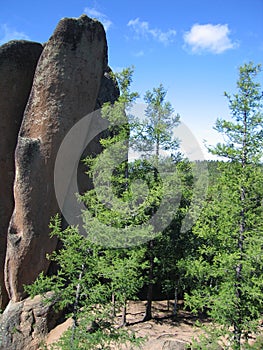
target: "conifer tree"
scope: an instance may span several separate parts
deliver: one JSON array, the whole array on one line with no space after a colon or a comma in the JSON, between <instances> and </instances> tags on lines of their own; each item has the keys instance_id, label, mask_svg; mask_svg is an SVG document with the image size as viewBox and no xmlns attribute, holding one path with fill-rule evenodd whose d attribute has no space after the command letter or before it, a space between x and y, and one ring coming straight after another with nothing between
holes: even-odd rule
<instances>
[{"instance_id":1,"label":"conifer tree","mask_svg":"<svg viewBox=\"0 0 263 350\"><path fill-rule=\"evenodd\" d=\"M217 144L209 149L213 154L223 157L227 160L220 167L220 175L215 184L210 187L208 199L201 216L194 228L194 234L199 238L199 244L195 257L189 257L188 261L183 261L186 266L187 275L194 283L194 287L190 294L186 296L187 305L196 311L206 311L217 326L212 330L218 342L221 336L228 334L224 347L239 350L243 347L249 349L248 340L252 332L257 332L263 309L263 261L262 257L263 229L263 213L262 209L263 189L262 158L263 135L262 90L256 78L260 72L260 66L249 63L240 67L237 85L238 92L232 96L225 94L228 100L232 121L217 119L215 129L224 135L226 142Z\"/></svg>"},{"instance_id":2,"label":"conifer tree","mask_svg":"<svg viewBox=\"0 0 263 350\"><path fill-rule=\"evenodd\" d=\"M135 346L140 343L140 339L136 339L135 335L123 329L116 327L116 320L112 317L110 299L111 291L111 287L107 280L108 275L104 268L108 262L107 257L102 247L95 244L86 237L80 235L77 228L69 227L63 231L61 228L61 221L57 215L52 221L50 225L52 231L50 236L58 236L64 247L51 255L49 259L57 263L59 267L57 274L52 276L46 276L42 273L32 285L24 287L32 297L38 294L43 295L45 302L54 302L57 309L66 311L68 317L72 317L72 325L53 346L53 349L74 350L81 349L85 350L96 349L110 349L112 345L123 343L129 343ZM120 279L120 288L124 288L122 284Z\"/></svg>"},{"instance_id":3,"label":"conifer tree","mask_svg":"<svg viewBox=\"0 0 263 350\"><path fill-rule=\"evenodd\" d=\"M145 252L144 243L152 233L152 226L146 223L149 217L146 209L155 201L154 186L151 182L149 174L142 170L141 166L135 162L128 164L128 149L130 133L133 128L134 122L129 112L130 108L138 94L130 91L133 70L129 68L119 74L115 75L120 87L120 97L113 105L105 104L102 108L102 117L109 121L109 137L102 139L103 153L98 157L89 157L84 161L88 167L87 174L93 179L94 189L81 196L81 200L85 203L88 209L83 215L87 234L93 241L104 246L105 260L104 272L108 275L107 279L110 283L113 303L113 315L115 311L115 305L121 304L123 309L121 326L126 325L126 303L128 299L134 299L137 293L144 283L143 270L147 267L143 259ZM146 189L144 182L149 184L147 202L144 194ZM133 185L135 180L136 186Z\"/></svg>"},{"instance_id":4,"label":"conifer tree","mask_svg":"<svg viewBox=\"0 0 263 350\"><path fill-rule=\"evenodd\" d=\"M157 186L156 191L156 199L159 198L156 202L150 213L153 217L156 209L160 204L162 197L167 196L167 188L164 190L163 186L164 184L158 176L161 166L166 166L161 162L165 162L166 157L171 157L171 153L176 152L178 153L179 141L173 137L173 130L179 123L180 115L174 115L172 106L170 102L166 101L166 96L167 92L161 83L158 88L153 88L153 91L147 91L144 98L146 103L145 116L144 120L142 121L137 120L137 124L132 133L132 145L135 150L141 152L143 159L150 161L154 169L154 180ZM148 249L147 253L149 263L148 282L146 311L144 318L145 321L152 319L152 306L154 281L156 280L155 271L155 260L157 260L155 249L155 243L153 239L150 239L148 245ZM155 230L158 225L155 219L153 222L153 226ZM175 169L174 167L172 172L173 174Z\"/></svg>"}]
</instances>

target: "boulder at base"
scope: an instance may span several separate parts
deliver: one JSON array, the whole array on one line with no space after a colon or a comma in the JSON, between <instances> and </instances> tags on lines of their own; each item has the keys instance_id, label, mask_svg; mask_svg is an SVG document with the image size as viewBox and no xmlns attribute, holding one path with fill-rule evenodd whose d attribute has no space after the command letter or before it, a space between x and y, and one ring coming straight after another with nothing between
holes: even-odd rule
<instances>
[{"instance_id":1,"label":"boulder at base","mask_svg":"<svg viewBox=\"0 0 263 350\"><path fill-rule=\"evenodd\" d=\"M10 301L4 312L0 317L1 328L0 349L3 350L37 350L41 344L45 342L45 335L51 330L62 315L62 313L55 312L52 303L50 304L43 302L40 296L37 296L33 299L27 298L20 302L14 302Z\"/></svg>"}]
</instances>

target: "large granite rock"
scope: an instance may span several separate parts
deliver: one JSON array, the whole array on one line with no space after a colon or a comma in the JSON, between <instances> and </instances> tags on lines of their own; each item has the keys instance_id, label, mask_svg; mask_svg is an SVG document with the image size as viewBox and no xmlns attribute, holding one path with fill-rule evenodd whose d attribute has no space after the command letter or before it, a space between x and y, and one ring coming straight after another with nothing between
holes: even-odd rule
<instances>
[{"instance_id":1,"label":"large granite rock","mask_svg":"<svg viewBox=\"0 0 263 350\"><path fill-rule=\"evenodd\" d=\"M46 258L46 254L51 252L56 248L57 242L56 238L50 239L48 229L50 218L58 212L58 206L55 195L53 181L55 160L60 144L71 127L83 117L94 110L104 73L107 69L107 46L104 28L100 23L83 15L78 19L61 19L54 33L45 46L37 67L31 92L20 131L15 156L16 174L14 188L15 207L9 227L5 271L5 277L6 287L11 301L19 301L25 297L23 285L32 283L41 271L47 272L49 264Z\"/></svg>"},{"instance_id":2,"label":"large granite rock","mask_svg":"<svg viewBox=\"0 0 263 350\"><path fill-rule=\"evenodd\" d=\"M15 174L14 153L17 142L17 138L23 115L31 88L36 65L43 48L41 44L27 41L12 41L0 47L0 187L0 282L0 309L5 307L8 301L8 296L4 284L4 266L6 250L7 231L10 219L14 208L13 185Z\"/></svg>"},{"instance_id":3,"label":"large granite rock","mask_svg":"<svg viewBox=\"0 0 263 350\"><path fill-rule=\"evenodd\" d=\"M33 299L27 298L20 302L10 302L4 312L0 317L1 328L0 339L0 350L36 350L40 348L41 343L44 343L44 338L48 333L56 324L63 315L64 314L54 311L53 304L48 304L42 301L41 296L37 296Z\"/></svg>"}]
</instances>

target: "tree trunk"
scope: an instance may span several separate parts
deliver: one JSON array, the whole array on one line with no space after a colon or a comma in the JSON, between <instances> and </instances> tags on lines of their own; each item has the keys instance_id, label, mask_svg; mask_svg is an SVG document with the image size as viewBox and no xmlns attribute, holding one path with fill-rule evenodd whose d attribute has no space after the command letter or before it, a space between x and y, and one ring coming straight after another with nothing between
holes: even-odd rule
<instances>
[{"instance_id":1,"label":"tree trunk","mask_svg":"<svg viewBox=\"0 0 263 350\"><path fill-rule=\"evenodd\" d=\"M234 349L232 350L240 350L241 348L241 332L240 327L237 326L239 325L234 325Z\"/></svg>"},{"instance_id":2,"label":"tree trunk","mask_svg":"<svg viewBox=\"0 0 263 350\"><path fill-rule=\"evenodd\" d=\"M77 321L78 316L79 302L80 295L81 285L80 283L83 276L84 271L85 267L83 263L81 269L81 270L78 278L79 282L77 285L75 299L73 307L73 315L72 319L73 319L72 329L70 345L73 350L74 346L73 344L74 344L76 329L78 325L78 319Z\"/></svg>"},{"instance_id":3,"label":"tree trunk","mask_svg":"<svg viewBox=\"0 0 263 350\"><path fill-rule=\"evenodd\" d=\"M175 285L174 294L174 302L173 313L173 317L176 317L178 312L178 290L177 285Z\"/></svg>"},{"instance_id":4,"label":"tree trunk","mask_svg":"<svg viewBox=\"0 0 263 350\"><path fill-rule=\"evenodd\" d=\"M112 316L113 318L116 317L116 308L115 305L116 307L115 303L116 305L115 299L115 295L113 291L112 293Z\"/></svg>"},{"instance_id":5,"label":"tree trunk","mask_svg":"<svg viewBox=\"0 0 263 350\"><path fill-rule=\"evenodd\" d=\"M147 321L152 319L152 310L153 290L153 285L154 269L154 265L153 248L154 244L152 240L149 243L149 260L150 264L149 275L149 281L147 295L147 300L145 316L144 315L143 321Z\"/></svg>"},{"instance_id":6,"label":"tree trunk","mask_svg":"<svg viewBox=\"0 0 263 350\"><path fill-rule=\"evenodd\" d=\"M122 311L122 315L121 326L122 327L126 326L127 322L126 318L127 310L127 303L126 296L124 299Z\"/></svg>"}]
</instances>

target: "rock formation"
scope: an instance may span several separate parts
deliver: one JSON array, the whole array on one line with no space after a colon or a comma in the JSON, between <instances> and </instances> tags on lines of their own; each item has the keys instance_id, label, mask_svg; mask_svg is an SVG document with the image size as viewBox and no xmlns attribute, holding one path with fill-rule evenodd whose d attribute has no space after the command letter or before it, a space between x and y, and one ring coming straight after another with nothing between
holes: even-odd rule
<instances>
[{"instance_id":1,"label":"rock formation","mask_svg":"<svg viewBox=\"0 0 263 350\"><path fill-rule=\"evenodd\" d=\"M1 332L0 349L5 350L35 350L39 349L39 345L44 341L45 336L56 324L56 323L62 315L62 313L55 313L52 304L44 304L40 296L37 296L33 299L28 298L19 302L10 302L2 317L1 324Z\"/></svg>"},{"instance_id":2,"label":"rock formation","mask_svg":"<svg viewBox=\"0 0 263 350\"><path fill-rule=\"evenodd\" d=\"M15 176L14 153L17 142L17 137L22 120L23 114L31 88L34 74L37 62L42 51L42 45L37 43L25 41L12 41L0 47L0 130L1 134L0 141L0 182L1 186L0 195L0 308L4 308L8 302L8 298L4 283L4 265L6 250L7 230L14 206L13 191L13 184Z\"/></svg>"},{"instance_id":3,"label":"rock formation","mask_svg":"<svg viewBox=\"0 0 263 350\"><path fill-rule=\"evenodd\" d=\"M84 15L77 19L67 18L61 20L50 39L43 48L41 44L22 41L11 42L0 47L0 149L0 178L1 182L0 213L1 217L0 236L0 280L2 309L10 301L0 318L0 349L37 349L40 341L56 320L51 307L43 308L40 299L26 299L23 285L32 283L41 271L47 272L50 267L46 255L57 248L57 239L49 237L49 219L59 211L54 189L54 166L59 147L67 133L80 119L102 106L105 101L114 102L120 94L115 81L110 75L107 56L107 44L104 28L99 22ZM101 152L98 134L84 152ZM86 178L81 175L82 169L79 165L79 189L87 189ZM5 275L3 280L3 262L5 258ZM54 322L49 321L51 316Z\"/></svg>"},{"instance_id":4,"label":"rock formation","mask_svg":"<svg viewBox=\"0 0 263 350\"><path fill-rule=\"evenodd\" d=\"M57 242L56 238L50 239L48 227L50 220L58 211L53 182L55 160L60 144L67 133L76 122L86 115L94 110L104 73L107 68L107 46L104 28L99 22L92 20L86 16L82 16L78 19L64 19L60 21L54 33L45 46L37 66L32 88L19 134L15 157L16 174L14 188L15 207L9 227L5 272L5 283L10 298L14 301L19 301L25 296L23 288L24 284L32 283L41 271L47 272L49 263L46 258L46 254L51 252L56 248Z\"/></svg>"}]
</instances>

